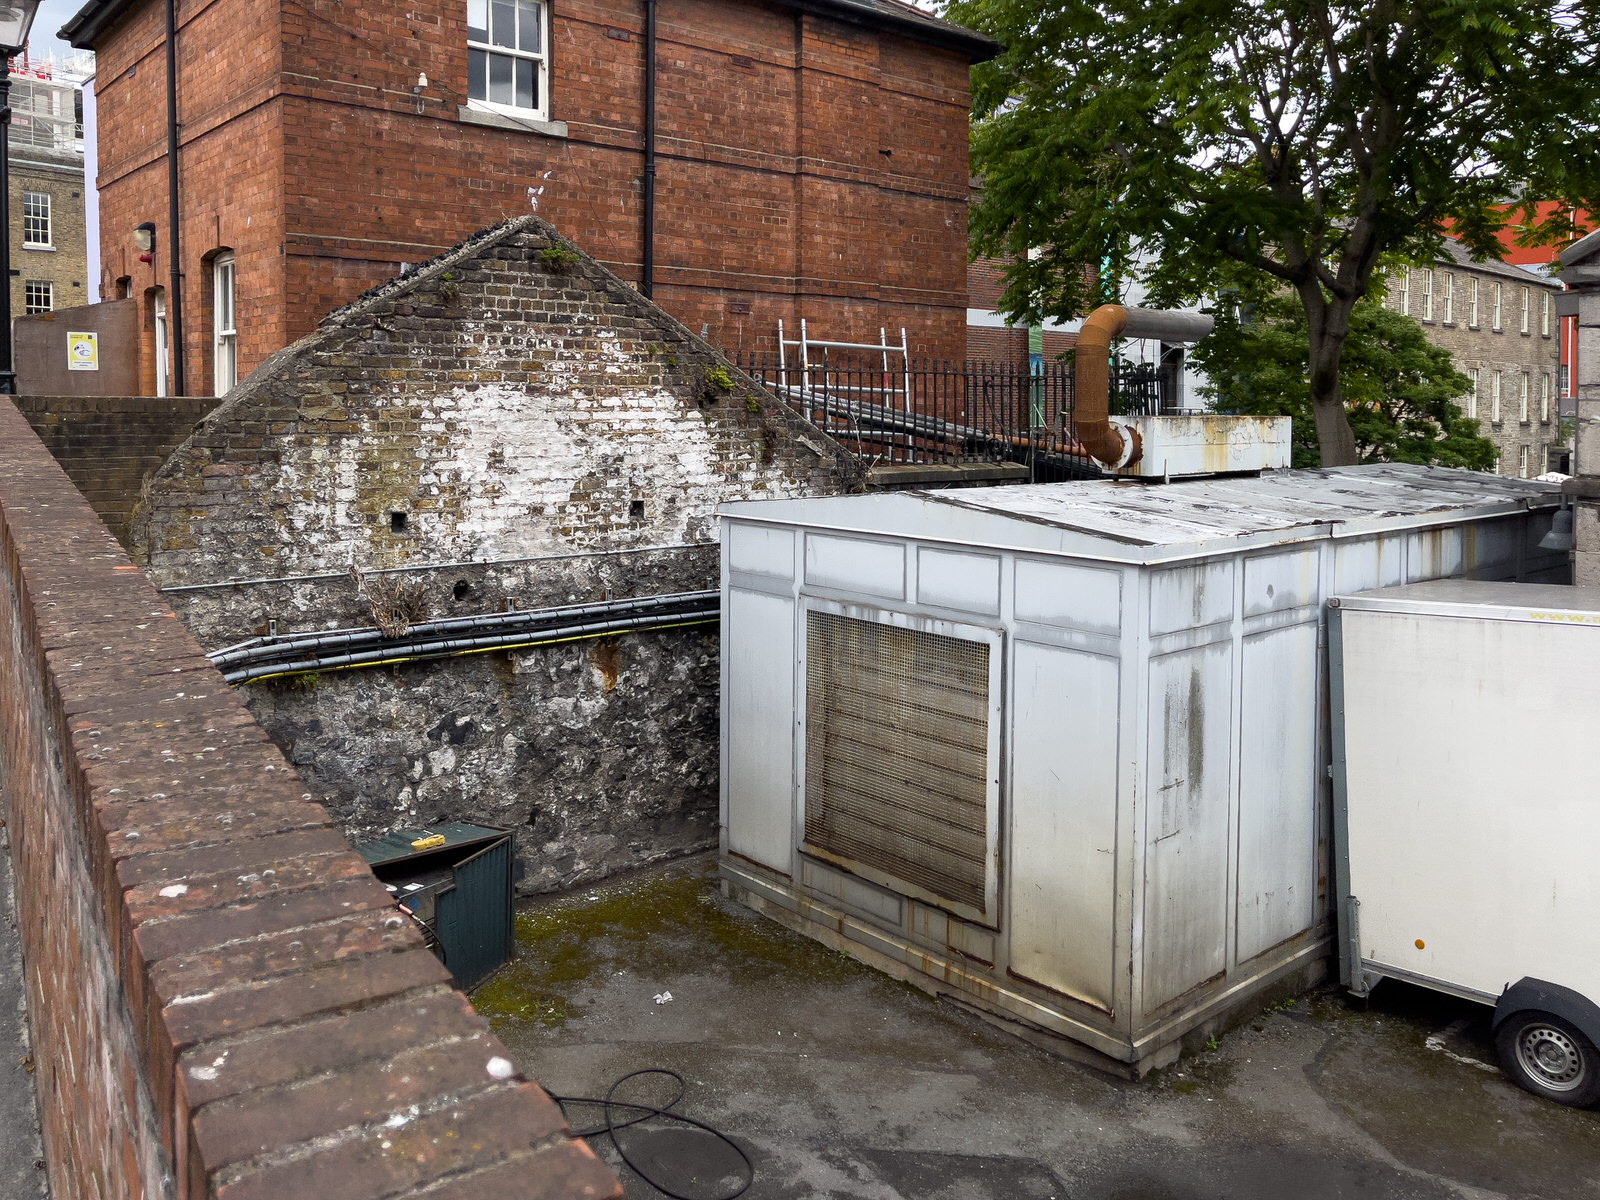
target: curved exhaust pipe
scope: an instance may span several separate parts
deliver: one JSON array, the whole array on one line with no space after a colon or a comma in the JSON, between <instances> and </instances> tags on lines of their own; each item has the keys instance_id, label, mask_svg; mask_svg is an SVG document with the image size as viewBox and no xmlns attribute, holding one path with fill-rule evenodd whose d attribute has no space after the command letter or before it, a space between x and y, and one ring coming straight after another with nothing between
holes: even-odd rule
<instances>
[{"instance_id":1,"label":"curved exhaust pipe","mask_svg":"<svg viewBox=\"0 0 1600 1200\"><path fill-rule=\"evenodd\" d=\"M1141 437L1135 428L1111 423L1109 415L1109 360L1112 343L1123 335L1184 343L1195 342L1213 330L1214 318L1206 314L1133 308L1110 304L1098 307L1085 318L1076 341L1074 363L1074 432L1088 454L1107 469L1118 470L1138 462L1142 453Z\"/></svg>"}]
</instances>

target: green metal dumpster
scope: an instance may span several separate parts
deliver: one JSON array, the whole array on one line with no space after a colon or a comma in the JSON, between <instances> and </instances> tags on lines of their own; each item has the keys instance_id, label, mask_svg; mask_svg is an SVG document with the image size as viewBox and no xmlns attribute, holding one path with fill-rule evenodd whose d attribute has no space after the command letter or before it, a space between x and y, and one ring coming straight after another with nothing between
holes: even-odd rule
<instances>
[{"instance_id":1,"label":"green metal dumpster","mask_svg":"<svg viewBox=\"0 0 1600 1200\"><path fill-rule=\"evenodd\" d=\"M462 989L471 989L514 954L513 901L513 835L509 830L448 821L420 829L402 829L355 847L390 892L436 939L435 949Z\"/></svg>"}]
</instances>

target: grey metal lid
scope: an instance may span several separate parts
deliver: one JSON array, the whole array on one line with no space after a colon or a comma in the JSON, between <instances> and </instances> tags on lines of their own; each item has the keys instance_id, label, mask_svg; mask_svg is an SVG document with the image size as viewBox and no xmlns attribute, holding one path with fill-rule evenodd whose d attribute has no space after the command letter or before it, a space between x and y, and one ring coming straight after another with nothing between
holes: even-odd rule
<instances>
[{"instance_id":1,"label":"grey metal lid","mask_svg":"<svg viewBox=\"0 0 1600 1200\"><path fill-rule=\"evenodd\" d=\"M398 829L377 839L358 844L355 849L370 865L379 866L409 858L494 840L506 835L509 831L501 828L457 822L445 822L418 829ZM446 840L442 845L419 851L413 848L412 841L443 834Z\"/></svg>"}]
</instances>

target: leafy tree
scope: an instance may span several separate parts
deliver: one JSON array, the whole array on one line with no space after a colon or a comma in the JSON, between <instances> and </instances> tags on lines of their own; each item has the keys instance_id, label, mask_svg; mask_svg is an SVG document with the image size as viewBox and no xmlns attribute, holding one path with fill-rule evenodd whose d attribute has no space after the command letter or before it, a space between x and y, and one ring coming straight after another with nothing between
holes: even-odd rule
<instances>
[{"instance_id":1,"label":"leafy tree","mask_svg":"<svg viewBox=\"0 0 1600 1200\"><path fill-rule=\"evenodd\" d=\"M1478 420L1465 417L1457 402L1471 384L1453 365L1448 352L1430 343L1416 321L1363 298L1352 307L1349 334L1340 364L1339 382L1359 461L1395 461L1490 470L1496 458L1496 447L1479 433ZM1293 417L1293 466L1316 466L1320 458L1310 390L1306 314L1295 296L1280 289L1255 298L1253 303L1231 304L1219 314L1215 331L1195 347L1195 360L1210 377L1209 393L1219 411Z\"/></svg>"},{"instance_id":2,"label":"leafy tree","mask_svg":"<svg viewBox=\"0 0 1600 1200\"><path fill-rule=\"evenodd\" d=\"M1528 243L1560 240L1558 209L1542 222L1531 204L1513 214L1498 206L1526 195L1591 209L1600 192L1600 5L1583 0L952 0L946 15L996 37L1005 50L975 71L973 165L985 184L970 218L975 250L1011 260L1002 307L1017 318L1069 317L1085 311L1129 274L1142 277L1158 305L1198 299L1241 270L1298 298L1305 320L1309 403L1325 465L1356 462L1359 440L1345 411L1340 365L1358 303L1369 293L1375 271L1433 260L1448 229L1478 258L1500 256L1495 233L1519 217Z\"/></svg>"}]
</instances>

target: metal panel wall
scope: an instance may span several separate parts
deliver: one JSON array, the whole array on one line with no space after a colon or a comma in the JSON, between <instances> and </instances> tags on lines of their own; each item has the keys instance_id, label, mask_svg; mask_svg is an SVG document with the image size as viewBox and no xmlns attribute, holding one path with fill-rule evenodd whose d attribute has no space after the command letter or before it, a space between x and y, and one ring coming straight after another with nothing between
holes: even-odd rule
<instances>
[{"instance_id":1,"label":"metal panel wall","mask_svg":"<svg viewBox=\"0 0 1600 1200\"><path fill-rule=\"evenodd\" d=\"M454 866L454 887L439 896L436 908L436 932L445 951L446 965L461 988L469 990L510 958L512 939L512 839L508 836Z\"/></svg>"},{"instance_id":2,"label":"metal panel wall","mask_svg":"<svg viewBox=\"0 0 1600 1200\"><path fill-rule=\"evenodd\" d=\"M1229 640L1152 658L1149 667L1148 745L1145 768L1145 871L1143 917L1143 1012L1150 1013L1225 969L1227 958L1230 763L1233 644Z\"/></svg>"},{"instance_id":3,"label":"metal panel wall","mask_svg":"<svg viewBox=\"0 0 1600 1200\"><path fill-rule=\"evenodd\" d=\"M723 727L727 777L725 820L729 850L789 875L793 850L796 629L795 602L790 598L732 588L728 589L723 634L725 689L723 700Z\"/></svg>"},{"instance_id":4,"label":"metal panel wall","mask_svg":"<svg viewBox=\"0 0 1600 1200\"><path fill-rule=\"evenodd\" d=\"M1113 1008L1119 696L1119 662L1113 658L1019 641L1014 648L1009 906L1010 967L1013 973L1109 1011Z\"/></svg>"},{"instance_id":5,"label":"metal panel wall","mask_svg":"<svg viewBox=\"0 0 1600 1200\"><path fill-rule=\"evenodd\" d=\"M1316 623L1305 623L1245 637L1241 657L1241 745L1238 847L1237 956L1241 963L1310 928L1315 920L1316 865L1318 656Z\"/></svg>"}]
</instances>

